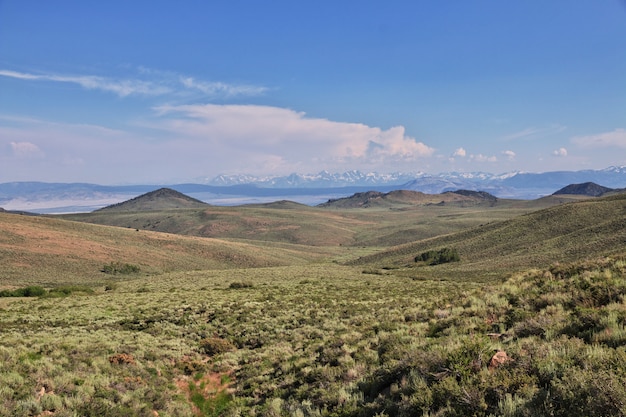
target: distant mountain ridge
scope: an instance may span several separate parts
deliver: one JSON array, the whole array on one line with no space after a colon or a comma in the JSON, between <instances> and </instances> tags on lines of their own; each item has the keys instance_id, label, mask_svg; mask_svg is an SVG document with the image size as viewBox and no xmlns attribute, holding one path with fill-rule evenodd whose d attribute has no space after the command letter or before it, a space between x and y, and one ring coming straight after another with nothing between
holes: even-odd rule
<instances>
[{"instance_id":1,"label":"distant mountain ridge","mask_svg":"<svg viewBox=\"0 0 626 417\"><path fill-rule=\"evenodd\" d=\"M559 171L536 173L517 171L499 174L483 172L448 172L436 174L430 174L423 172L400 172L385 174L353 170L342 173L333 173L322 171L316 174L292 174L285 176L257 176L244 174L238 175L220 175L212 179L204 178L198 179L201 183L218 186L249 185L270 188L316 188L349 186L386 185L401 185L405 188L432 194L461 189L478 190L486 190L496 195L509 192L514 196L521 190L536 190L543 195L551 194L555 190L573 183L592 182L601 183L608 187L619 188L626 187L626 166L613 166L599 170Z\"/></svg>"},{"instance_id":2,"label":"distant mountain ridge","mask_svg":"<svg viewBox=\"0 0 626 417\"><path fill-rule=\"evenodd\" d=\"M289 200L309 205L316 205L333 198L340 198L365 191L389 192L395 190L409 190L432 194L458 190L481 191L487 192L499 198L534 199L552 194L567 185L594 182L608 188L621 189L626 188L626 165L599 170L559 171L541 173L511 172L497 175L483 172L427 174L423 172L382 174L361 172L356 170L333 174L326 171L311 175L293 174L282 177L277 176L223 175L211 179L198 179L199 183L190 183L170 185L133 185L111 186L83 183L58 183L24 182L0 183L0 206L7 210L16 210L43 213L86 212L123 201L164 186L205 202L218 205L231 205L269 202L279 200Z\"/></svg>"}]
</instances>

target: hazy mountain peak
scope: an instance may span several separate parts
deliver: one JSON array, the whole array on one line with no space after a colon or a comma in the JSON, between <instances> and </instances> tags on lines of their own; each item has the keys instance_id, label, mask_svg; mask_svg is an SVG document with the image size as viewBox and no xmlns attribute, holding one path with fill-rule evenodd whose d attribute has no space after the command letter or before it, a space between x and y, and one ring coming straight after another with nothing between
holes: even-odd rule
<instances>
[{"instance_id":1,"label":"hazy mountain peak","mask_svg":"<svg viewBox=\"0 0 626 417\"><path fill-rule=\"evenodd\" d=\"M145 211L171 209L190 208L198 208L207 207L208 204L179 192L170 188L160 188L123 202L105 207L97 211Z\"/></svg>"},{"instance_id":2,"label":"hazy mountain peak","mask_svg":"<svg viewBox=\"0 0 626 417\"><path fill-rule=\"evenodd\" d=\"M581 195L597 197L615 189L602 186L597 184L593 182L586 182L579 184L571 184L555 192L553 195L562 195L566 194L573 195Z\"/></svg>"}]
</instances>

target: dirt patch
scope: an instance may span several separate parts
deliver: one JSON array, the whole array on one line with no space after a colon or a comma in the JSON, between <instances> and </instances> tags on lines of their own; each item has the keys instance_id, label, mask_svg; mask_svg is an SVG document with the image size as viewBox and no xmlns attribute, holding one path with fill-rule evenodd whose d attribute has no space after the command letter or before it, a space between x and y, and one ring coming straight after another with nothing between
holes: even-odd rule
<instances>
[{"instance_id":1,"label":"dirt patch","mask_svg":"<svg viewBox=\"0 0 626 417\"><path fill-rule=\"evenodd\" d=\"M181 376L175 380L175 384L180 392L184 394L196 415L200 416L204 414L200 407L211 407L213 402L225 398L230 398L234 392L232 386L234 382L233 376L231 372L210 372L205 374L192 376Z\"/></svg>"}]
</instances>

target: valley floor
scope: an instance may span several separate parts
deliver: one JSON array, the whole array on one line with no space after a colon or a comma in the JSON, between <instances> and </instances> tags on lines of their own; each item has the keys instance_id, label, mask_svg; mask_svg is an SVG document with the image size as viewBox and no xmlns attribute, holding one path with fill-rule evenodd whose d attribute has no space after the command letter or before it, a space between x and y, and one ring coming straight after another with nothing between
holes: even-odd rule
<instances>
[{"instance_id":1,"label":"valley floor","mask_svg":"<svg viewBox=\"0 0 626 417\"><path fill-rule=\"evenodd\" d=\"M463 281L420 280L363 273L357 268L328 264L219 271L191 271L149 276L118 277L93 293L79 286L62 296L0 298L0 415L111 416L277 415L330 416L421 415L624 415L626 411L626 349L625 261L605 259L598 262L519 274L503 285L485 286ZM506 352L502 363L491 362L495 351Z\"/></svg>"}]
</instances>

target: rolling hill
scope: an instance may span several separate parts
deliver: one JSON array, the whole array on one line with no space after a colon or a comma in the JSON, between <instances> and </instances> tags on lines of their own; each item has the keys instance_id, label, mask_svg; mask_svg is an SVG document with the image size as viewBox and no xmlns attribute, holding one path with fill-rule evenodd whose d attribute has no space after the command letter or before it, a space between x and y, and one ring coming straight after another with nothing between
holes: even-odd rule
<instances>
[{"instance_id":1,"label":"rolling hill","mask_svg":"<svg viewBox=\"0 0 626 417\"><path fill-rule=\"evenodd\" d=\"M570 203L536 211L500 222L493 222L459 232L414 242L355 260L350 264L391 269L405 268L404 273L411 275L474 277L478 279L487 279L491 276L506 276L513 272L531 268L547 267L558 262L568 262L622 253L626 250L626 193L613 196ZM457 249L462 262L419 268L412 258L423 252L446 247Z\"/></svg>"},{"instance_id":2,"label":"rolling hill","mask_svg":"<svg viewBox=\"0 0 626 417\"><path fill-rule=\"evenodd\" d=\"M575 184L571 184L553 193L553 195L581 195L593 197L598 197L608 193L616 190L611 188L605 187L592 182L584 182L586 183Z\"/></svg>"},{"instance_id":3,"label":"rolling hill","mask_svg":"<svg viewBox=\"0 0 626 417\"><path fill-rule=\"evenodd\" d=\"M461 191L432 195L411 191L376 192L358 193L348 198L331 201L321 207L312 207L297 203L283 200L270 203L239 206L234 207L198 205L195 201L175 191L149 193L128 201L89 213L61 215L63 219L142 230L157 231L191 236L250 240L260 242L280 242L321 247L326 246L348 246L387 247L464 229L491 221L507 219L536 209L561 203L571 198L561 197L543 201L501 200L487 193L471 191ZM181 201L189 202L189 208L171 208L181 205Z\"/></svg>"},{"instance_id":4,"label":"rolling hill","mask_svg":"<svg viewBox=\"0 0 626 417\"><path fill-rule=\"evenodd\" d=\"M274 266L300 264L326 257L330 254L321 249L304 248L292 245L267 243L262 246L246 243L193 237L90 224L51 218L0 213L0 260L2 267L0 278L0 287L9 282L18 282L41 285L90 281L99 282L110 277L101 272L102 266L113 262L133 264L139 267L143 274L156 274L169 271L183 271Z\"/></svg>"},{"instance_id":5,"label":"rolling hill","mask_svg":"<svg viewBox=\"0 0 626 417\"><path fill-rule=\"evenodd\" d=\"M438 194L426 194L418 191L404 190L397 190L386 193L375 191L370 191L362 193L357 193L345 198L333 199L317 206L327 208L348 208L393 207L437 204L442 205L450 204L460 206L468 206L481 205L486 203L493 204L497 201L497 198L486 192L482 192L463 190Z\"/></svg>"},{"instance_id":6,"label":"rolling hill","mask_svg":"<svg viewBox=\"0 0 626 417\"><path fill-rule=\"evenodd\" d=\"M209 206L208 204L177 191L169 188L161 188L156 190L146 193L132 199L116 204L107 206L96 211L100 212L104 211L108 212L113 211L119 212L130 211L152 211L176 209L203 208Z\"/></svg>"}]
</instances>

